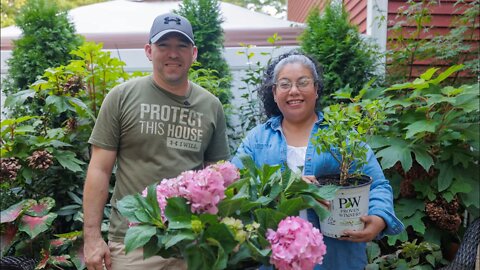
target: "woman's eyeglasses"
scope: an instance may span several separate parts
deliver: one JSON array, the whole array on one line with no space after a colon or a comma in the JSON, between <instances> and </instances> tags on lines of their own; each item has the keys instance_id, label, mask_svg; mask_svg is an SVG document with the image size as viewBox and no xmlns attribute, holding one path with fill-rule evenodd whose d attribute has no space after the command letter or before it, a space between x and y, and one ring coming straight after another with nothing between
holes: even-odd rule
<instances>
[{"instance_id":1,"label":"woman's eyeglasses","mask_svg":"<svg viewBox=\"0 0 480 270\"><path fill-rule=\"evenodd\" d=\"M291 90L294 85L295 85L298 90L301 91L308 91L312 89L308 87L313 83L314 83L314 80L310 78L302 78L297 81L293 82L287 79L283 79L276 82L274 85L276 85L276 89L282 92L287 92Z\"/></svg>"}]
</instances>

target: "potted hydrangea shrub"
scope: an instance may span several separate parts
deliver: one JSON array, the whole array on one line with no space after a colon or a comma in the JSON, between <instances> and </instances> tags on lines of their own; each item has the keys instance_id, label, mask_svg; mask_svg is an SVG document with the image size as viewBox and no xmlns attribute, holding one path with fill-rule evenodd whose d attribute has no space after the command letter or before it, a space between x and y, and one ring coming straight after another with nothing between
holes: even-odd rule
<instances>
[{"instance_id":1,"label":"potted hydrangea shrub","mask_svg":"<svg viewBox=\"0 0 480 270\"><path fill-rule=\"evenodd\" d=\"M322 233L309 222L297 217L300 210L311 208L318 210L319 216L325 216L319 201L332 199L337 188L333 186L326 186L319 189L312 184L308 184L298 175L289 170L282 171L280 165L257 168L251 158L247 156L242 159L245 168L240 171L230 162L220 162L196 171L185 171L175 178L163 179L160 183L149 186L141 194L127 195L118 202L119 211L130 223L125 237L126 253L139 248L143 248L145 257L158 255L184 259L189 270L257 269L261 265L274 265L276 269L293 270L312 270L316 264L321 264L326 250Z\"/></svg>"},{"instance_id":2,"label":"potted hydrangea shrub","mask_svg":"<svg viewBox=\"0 0 480 270\"><path fill-rule=\"evenodd\" d=\"M328 107L324 110L324 120L325 128L320 128L313 138L313 142L316 146L318 154L322 152L331 154L338 163L339 167L339 173L334 175L325 175L317 176L320 185L335 185L339 187L334 199L330 200L330 216L320 221L322 232L325 236L336 238L341 237L344 230L362 230L364 225L360 217L368 214L369 193L372 177L362 174L362 168L367 162L367 154L368 150L367 143L368 136L376 131L384 116L381 102L377 100L366 104L358 103L358 96L349 104L335 104Z\"/></svg>"}]
</instances>

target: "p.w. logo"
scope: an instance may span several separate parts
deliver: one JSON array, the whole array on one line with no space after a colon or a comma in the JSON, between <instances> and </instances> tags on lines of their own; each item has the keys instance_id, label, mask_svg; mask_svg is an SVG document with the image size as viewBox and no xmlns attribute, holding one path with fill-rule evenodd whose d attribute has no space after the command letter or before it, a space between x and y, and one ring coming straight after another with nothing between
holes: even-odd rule
<instances>
[{"instance_id":1,"label":"p.w. logo","mask_svg":"<svg viewBox=\"0 0 480 270\"><path fill-rule=\"evenodd\" d=\"M354 207L358 207L360 202L361 196L357 196L359 197L343 198L339 198L340 209Z\"/></svg>"}]
</instances>

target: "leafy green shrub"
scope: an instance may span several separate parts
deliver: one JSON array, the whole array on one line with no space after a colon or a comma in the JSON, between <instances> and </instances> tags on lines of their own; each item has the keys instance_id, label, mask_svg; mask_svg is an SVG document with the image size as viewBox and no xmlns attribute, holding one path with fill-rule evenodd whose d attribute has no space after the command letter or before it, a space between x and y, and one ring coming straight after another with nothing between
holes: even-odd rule
<instances>
[{"instance_id":1,"label":"leafy green shrub","mask_svg":"<svg viewBox=\"0 0 480 270\"><path fill-rule=\"evenodd\" d=\"M262 105L259 97L258 96L258 88L261 84L264 76L264 72L266 68L270 63L273 57L274 52L280 47L274 44L282 39L276 32L272 36L268 37L267 42L274 48L267 52L268 51L262 52L260 54L268 57L267 63L263 65L260 61L252 62L256 54L250 50L255 46L241 43L243 50L236 53L239 55L245 55L248 66L241 78L242 86L236 89L241 93L240 97L239 106L235 110L235 123L229 125L229 141L232 152L235 152L242 139L246 136L247 132L257 125L266 121L266 116L262 110Z\"/></svg>"},{"instance_id":2,"label":"leafy green shrub","mask_svg":"<svg viewBox=\"0 0 480 270\"><path fill-rule=\"evenodd\" d=\"M9 69L8 81L11 82L4 88L6 94L16 93L17 91L26 89L29 85L37 80L37 76L42 75L45 69L67 63L71 58L69 52L77 47L81 44L81 38L75 34L74 24L70 22L66 11L60 11L54 1L42 0L28 0L26 4L21 9L19 15L15 19L16 25L21 28L23 35L18 40L14 41L14 48L12 51L12 56L7 62Z\"/></svg>"},{"instance_id":3,"label":"leafy green shrub","mask_svg":"<svg viewBox=\"0 0 480 270\"><path fill-rule=\"evenodd\" d=\"M392 254L382 255L379 246L373 242L367 243L368 264L365 269L370 270L399 269L411 269L426 270L439 269L439 267L446 265L447 261L442 256L442 252L439 246L437 245L426 242L422 242L418 245L416 239L411 242L405 242L401 244L396 252Z\"/></svg>"},{"instance_id":4,"label":"leafy green shrub","mask_svg":"<svg viewBox=\"0 0 480 270\"><path fill-rule=\"evenodd\" d=\"M383 168L391 181L396 197L395 211L408 230L397 236L389 236L388 243L392 245L398 240L405 241L418 238L439 245L445 240L458 237L465 209L473 217L478 217L480 208L479 187L480 176L478 171L480 127L478 117L480 111L478 85L464 85L457 87L444 84L447 78L462 68L462 65L456 65L434 77L439 68L431 68L414 81L395 85L383 90L373 99L382 99L386 100L387 128L378 137L374 137L370 144L374 148Z\"/></svg>"},{"instance_id":5,"label":"leafy green shrub","mask_svg":"<svg viewBox=\"0 0 480 270\"><path fill-rule=\"evenodd\" d=\"M231 95L230 91L231 77L229 67L223 56L223 49L224 33L221 26L223 19L220 12L219 1L215 0L183 0L177 13L187 18L192 25L195 37L195 42L198 49L198 54L197 61L201 63L201 67L206 69L215 70L218 72L217 78L223 78L220 82L222 96L219 97L223 105L230 103ZM193 66L194 70L200 66Z\"/></svg>"},{"instance_id":6,"label":"leafy green shrub","mask_svg":"<svg viewBox=\"0 0 480 270\"><path fill-rule=\"evenodd\" d=\"M83 269L84 265L81 250L83 246L80 241L81 231L76 231L65 234L56 234L54 237L54 229L53 222L59 216L51 211L55 205L55 201L52 198L46 197L38 200L24 200L12 206L5 210L1 211L1 223L3 228L2 235L3 239L1 249L1 256L27 256L37 261L36 269L65 269L62 267L68 267L68 269Z\"/></svg>"},{"instance_id":7,"label":"leafy green shrub","mask_svg":"<svg viewBox=\"0 0 480 270\"><path fill-rule=\"evenodd\" d=\"M110 57L110 53L101 51L102 45L88 42L70 53L76 57L68 65L47 69L41 79L32 84L31 88L11 95L5 100L5 106L10 110L33 103L42 105L38 108L40 115L27 115L4 119L1 123L1 171L0 171L2 195L1 208L5 209L10 205L25 199L37 199L51 196L55 201L60 216L55 227L58 233L81 227L84 218L78 213L81 208L82 189L89 155L89 146L87 142L94 124L96 115L104 97L112 87L138 74L128 74L123 71L124 62Z\"/></svg>"},{"instance_id":8,"label":"leafy green shrub","mask_svg":"<svg viewBox=\"0 0 480 270\"><path fill-rule=\"evenodd\" d=\"M302 50L313 57L320 63L323 68L324 93L321 102L325 105L332 103L329 96L336 91L347 86L354 90L353 94L356 95L366 82L367 82L374 76L376 65L377 54L373 45L371 45L360 36L358 29L349 22L348 14L344 9L342 5L330 4L326 7L324 14L320 15L317 9L312 10L307 19L307 27L300 37L301 45Z\"/></svg>"},{"instance_id":9,"label":"leafy green shrub","mask_svg":"<svg viewBox=\"0 0 480 270\"><path fill-rule=\"evenodd\" d=\"M333 104L325 108L323 124L328 125L329 129L318 129L312 140L318 154L322 152L330 153L339 165L340 177L338 182L339 186L345 186L349 184L348 178L358 177L361 174L363 166L367 164L367 153L368 149L365 146L368 136L377 132L378 126L384 119L383 110L384 104L379 100L362 104L359 102L363 95L361 94L351 99L356 104L347 105L343 104Z\"/></svg>"},{"instance_id":10,"label":"leafy green shrub","mask_svg":"<svg viewBox=\"0 0 480 270\"><path fill-rule=\"evenodd\" d=\"M200 62L194 62L189 72L189 80L190 80L201 86L219 98L219 99L223 105L224 110L227 112L231 112L231 105L229 102L231 97L231 93L229 90L222 87L225 83L229 83L229 78L223 77L219 77L218 70L208 68L204 68ZM227 117L230 113L226 113Z\"/></svg>"},{"instance_id":11,"label":"leafy green shrub","mask_svg":"<svg viewBox=\"0 0 480 270\"><path fill-rule=\"evenodd\" d=\"M449 78L452 84L472 83L476 81L480 68L478 50L473 44L480 39L478 32L479 24L478 19L480 15L479 0L469 1L457 0L453 6L460 11L460 15L452 16L452 21L447 35L437 35L431 30L432 10L442 4L437 1L424 0L420 1L407 1L404 8L400 9L397 15L400 19L395 24L389 28L389 42L390 48L387 52L387 74L386 78L389 83L403 82L405 78L414 78L416 72L423 72L433 66L450 66L463 63L463 69L458 71ZM428 61L429 65L425 67L416 64L421 61ZM471 74L469 76L460 76L461 71ZM415 26L406 32L405 25Z\"/></svg>"}]
</instances>

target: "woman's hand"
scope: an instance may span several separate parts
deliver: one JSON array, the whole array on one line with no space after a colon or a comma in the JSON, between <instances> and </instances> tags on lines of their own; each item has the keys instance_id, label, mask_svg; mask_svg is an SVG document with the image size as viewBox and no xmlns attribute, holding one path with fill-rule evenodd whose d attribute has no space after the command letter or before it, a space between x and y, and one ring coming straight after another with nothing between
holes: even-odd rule
<instances>
[{"instance_id":1,"label":"woman's hand","mask_svg":"<svg viewBox=\"0 0 480 270\"><path fill-rule=\"evenodd\" d=\"M303 177L302 175L302 180L306 182L306 183L313 184L319 184L315 176L311 175L304 175Z\"/></svg>"},{"instance_id":2,"label":"woman's hand","mask_svg":"<svg viewBox=\"0 0 480 270\"><path fill-rule=\"evenodd\" d=\"M338 240L345 240L355 242L368 242L374 239L386 226L385 222L382 218L378 216L373 215L371 216L364 216L360 218L365 224L365 228L361 231L345 230L343 236Z\"/></svg>"},{"instance_id":3,"label":"woman's hand","mask_svg":"<svg viewBox=\"0 0 480 270\"><path fill-rule=\"evenodd\" d=\"M316 178L315 176L311 175L304 175L303 177L302 175L302 180L310 184L314 184L318 185L319 183ZM326 200L317 200L317 201L329 210L330 208L330 202Z\"/></svg>"}]
</instances>

